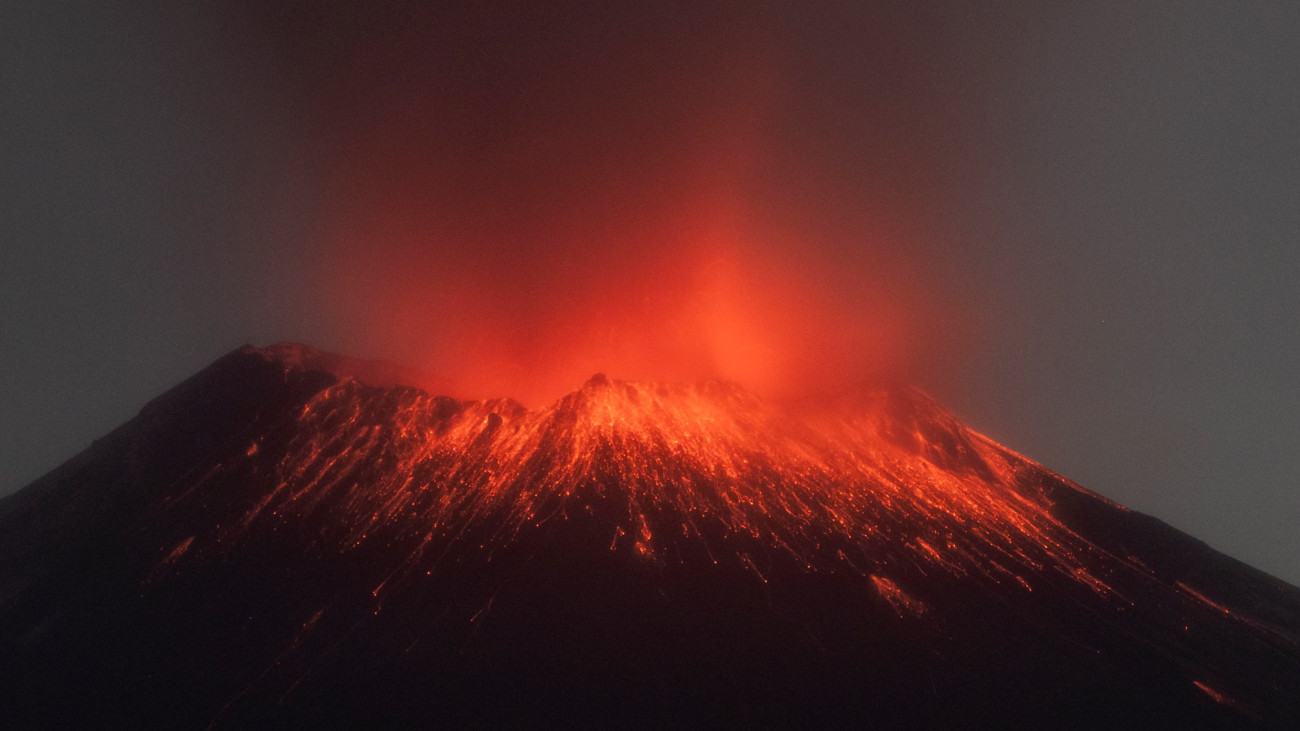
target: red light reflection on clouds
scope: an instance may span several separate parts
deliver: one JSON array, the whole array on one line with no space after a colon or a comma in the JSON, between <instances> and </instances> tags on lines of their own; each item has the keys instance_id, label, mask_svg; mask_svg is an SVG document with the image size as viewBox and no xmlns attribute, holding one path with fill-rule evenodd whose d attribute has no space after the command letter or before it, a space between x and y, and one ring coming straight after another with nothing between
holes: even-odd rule
<instances>
[{"instance_id":1,"label":"red light reflection on clouds","mask_svg":"<svg viewBox=\"0 0 1300 731\"><path fill-rule=\"evenodd\" d=\"M582 15L587 31L555 39L536 26L474 17L460 21L490 29L491 43L447 37L449 58L431 58L427 38L397 34L399 65L365 45L356 54L375 83L345 85L346 113L328 109L321 185L325 190L315 282L336 342L321 342L326 348L401 363L431 373L430 390L470 398L510 395L537 407L565 393L597 371L619 378L656 381L726 377L775 398L830 388L890 372L908 360L905 290L888 272L868 271L846 251L903 249L904 241L859 241L861 229L847 236L808 211L804 197L839 200L788 179L780 162L791 154L774 130L791 100L786 51L763 14L739 7L686 17L652 11L650 18Z\"/></svg>"},{"instance_id":2,"label":"red light reflection on clouds","mask_svg":"<svg viewBox=\"0 0 1300 731\"><path fill-rule=\"evenodd\" d=\"M353 350L409 364L431 374L430 388L461 397L490 397L509 394L535 406L556 398L596 371L639 381L729 379L772 397L792 397L891 373L907 361L903 307L880 292L849 293L806 257L766 251L748 241L738 227L707 226L681 220L676 232L635 232L607 247L580 242L501 250L470 250L429 240L422 248L419 228L373 231L357 239L399 243L374 246L361 262L347 246L327 273L336 319L349 324L357 341Z\"/></svg>"}]
</instances>

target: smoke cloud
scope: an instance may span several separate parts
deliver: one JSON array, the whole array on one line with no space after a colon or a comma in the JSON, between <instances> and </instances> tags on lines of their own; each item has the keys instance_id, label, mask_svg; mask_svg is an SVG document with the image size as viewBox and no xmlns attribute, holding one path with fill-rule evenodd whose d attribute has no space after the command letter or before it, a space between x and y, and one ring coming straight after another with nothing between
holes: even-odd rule
<instances>
[{"instance_id":1,"label":"smoke cloud","mask_svg":"<svg viewBox=\"0 0 1300 731\"><path fill-rule=\"evenodd\" d=\"M509 394L534 405L573 389L595 371L630 379L732 379L779 398L905 374L952 344L937 325L946 320L923 214L943 163L941 116L927 105L924 69L930 31L885 10L824 12L750 3L483 3L460 9L391 2L315 4L250 9L251 26L272 49L292 107L318 160L320 201L307 252L309 284L339 348L408 365L430 374L430 386L466 398ZM849 24L845 44L823 48L804 39L834 37L835 24Z\"/></svg>"}]
</instances>

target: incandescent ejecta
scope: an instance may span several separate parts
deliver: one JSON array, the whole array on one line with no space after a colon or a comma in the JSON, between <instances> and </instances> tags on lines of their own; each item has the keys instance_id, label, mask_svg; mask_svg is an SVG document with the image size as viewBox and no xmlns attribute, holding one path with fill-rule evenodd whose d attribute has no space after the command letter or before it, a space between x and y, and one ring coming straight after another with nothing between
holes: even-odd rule
<instances>
[{"instance_id":1,"label":"incandescent ejecta","mask_svg":"<svg viewBox=\"0 0 1300 731\"><path fill-rule=\"evenodd\" d=\"M509 726L810 726L1115 728L1128 727L1289 728L1300 720L1300 591L1217 552L1152 518L1127 510L966 428L924 393L902 385L863 390L842 398L777 403L729 382L630 382L599 375L545 407L528 408L508 398L462 401L406 385L391 369L284 343L237 350L160 397L82 454L0 504L0 678L14 695L8 714L24 727Z\"/></svg>"}]
</instances>

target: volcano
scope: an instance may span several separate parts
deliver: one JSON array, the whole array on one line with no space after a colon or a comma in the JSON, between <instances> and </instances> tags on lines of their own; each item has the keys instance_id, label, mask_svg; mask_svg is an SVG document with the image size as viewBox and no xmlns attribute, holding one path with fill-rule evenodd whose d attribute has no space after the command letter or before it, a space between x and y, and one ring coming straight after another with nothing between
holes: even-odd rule
<instances>
[{"instance_id":1,"label":"volcano","mask_svg":"<svg viewBox=\"0 0 1300 731\"><path fill-rule=\"evenodd\" d=\"M147 405L139 415L32 485L0 502L0 672L9 727L80 728L667 726L855 727L1300 728L1300 590L1227 557L1155 519L1126 509L973 432L919 390L895 386L799 405L771 403L731 383L645 384L596 377L549 406L533 411L511 400L461 401L406 386L397 370L284 344L236 350Z\"/></svg>"}]
</instances>

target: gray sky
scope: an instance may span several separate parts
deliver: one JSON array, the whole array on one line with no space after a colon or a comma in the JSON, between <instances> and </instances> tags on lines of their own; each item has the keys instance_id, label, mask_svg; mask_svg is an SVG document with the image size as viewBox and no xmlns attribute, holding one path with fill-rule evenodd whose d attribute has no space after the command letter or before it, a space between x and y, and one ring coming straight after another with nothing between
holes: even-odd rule
<instances>
[{"instance_id":1,"label":"gray sky","mask_svg":"<svg viewBox=\"0 0 1300 731\"><path fill-rule=\"evenodd\" d=\"M501 5L495 12L421 16L399 1L356 15L344 1L266 11L255 3L15 2L0 12L0 494L20 488L134 414L146 401L238 345L286 340L401 360L408 352L363 335L374 314L320 280L320 259L360 268L355 245L325 245L338 195L372 189L384 202L352 211L406 215L425 202L483 213L510 206L561 211L539 221L554 234L581 230L579 196L602 195L603 224L615 226L653 201L685 201L684 170L695 176L721 140L753 134L763 152L727 149L721 166L744 179L756 219L793 232L842 274L833 287L870 289L897 266L937 314L923 321L936 341L917 377L971 426L1104 495L1164 520L1293 584L1300 582L1300 324L1300 6L1293 2L992 2L972 11L962 3L768 3L751 29L744 9L639 11L615 3L588 30L573 3L546 17ZM503 252L554 276L561 265L540 239ZM460 230L523 241L525 223L471 223ZM413 43L413 28L435 34L440 55ZM543 310L559 301L552 290L517 304ZM607 192L631 169L636 193ZM434 277L451 249L415 268ZM525 272L506 272L499 286L518 289ZM513 156L484 163L483 149Z\"/></svg>"}]
</instances>

